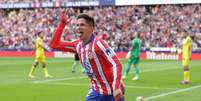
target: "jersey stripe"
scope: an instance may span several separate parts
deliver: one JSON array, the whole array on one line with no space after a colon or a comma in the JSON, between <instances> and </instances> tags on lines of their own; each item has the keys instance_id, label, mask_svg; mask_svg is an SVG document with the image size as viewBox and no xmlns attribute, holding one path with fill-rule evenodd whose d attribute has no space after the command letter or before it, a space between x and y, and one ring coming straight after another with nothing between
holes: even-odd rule
<instances>
[{"instance_id":1,"label":"jersey stripe","mask_svg":"<svg viewBox=\"0 0 201 101\"><path fill-rule=\"evenodd\" d=\"M97 79L98 79L98 76L96 76L100 74L96 74L94 75L93 76L93 80L94 78L93 83L95 84L94 87L96 90L96 91L101 93L102 94L103 94L103 90L100 83ZM94 59L91 59L92 57L88 55L89 56L89 60L92 67L93 72L96 73L97 73L97 68L94 68L96 64L95 63ZM92 43L90 43L89 49L91 53L89 54L92 55L93 55L92 50Z\"/></svg>"},{"instance_id":2,"label":"jersey stripe","mask_svg":"<svg viewBox=\"0 0 201 101\"><path fill-rule=\"evenodd\" d=\"M91 82L96 84L92 86L96 89L96 91L101 93L102 95L103 92L100 82L97 80L96 75L92 75L92 77L90 77L93 82ZM90 44L86 45L86 49L85 47L86 53L86 61L90 63L90 65L89 63L90 67L92 67L91 64L90 60L88 59L90 59L89 56L89 52ZM94 73L94 72L93 68L91 68L93 73Z\"/></svg>"},{"instance_id":3,"label":"jersey stripe","mask_svg":"<svg viewBox=\"0 0 201 101\"><path fill-rule=\"evenodd\" d=\"M112 90L106 78L104 72L103 74L103 69L101 69L105 67L102 67L99 60L98 59L98 58L96 54L93 54L94 58L98 71L98 72L100 75L102 80L106 87L107 91L105 91L109 94L108 95L112 94ZM95 45L96 41L95 39L92 47L92 48L93 53L97 53L95 51Z\"/></svg>"},{"instance_id":4,"label":"jersey stripe","mask_svg":"<svg viewBox=\"0 0 201 101\"><path fill-rule=\"evenodd\" d=\"M113 58L112 58L115 54L113 50L106 44L102 43L99 41L98 40L97 44L100 49L101 49L104 54L104 56L106 56L110 63L111 63L113 67L112 66L113 72L113 81L114 79L112 86L114 89L116 85L117 75L118 75L117 72L117 62L116 64ZM111 51L109 52L111 53L107 53L107 50Z\"/></svg>"},{"instance_id":5,"label":"jersey stripe","mask_svg":"<svg viewBox=\"0 0 201 101\"><path fill-rule=\"evenodd\" d=\"M80 56L81 50L81 42L79 42L76 46L76 51L79 56Z\"/></svg>"}]
</instances>

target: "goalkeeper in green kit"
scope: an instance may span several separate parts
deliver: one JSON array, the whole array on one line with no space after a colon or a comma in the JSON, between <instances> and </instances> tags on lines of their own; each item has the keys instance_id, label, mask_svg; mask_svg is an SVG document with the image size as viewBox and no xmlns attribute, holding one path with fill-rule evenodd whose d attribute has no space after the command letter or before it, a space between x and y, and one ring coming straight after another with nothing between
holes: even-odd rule
<instances>
[{"instance_id":1,"label":"goalkeeper in green kit","mask_svg":"<svg viewBox=\"0 0 201 101\"><path fill-rule=\"evenodd\" d=\"M134 80L138 80L139 78L139 70L138 66L140 59L141 47L141 43L140 34L138 33L134 33L134 39L132 40L132 44L131 49L129 54L130 54L128 58L129 58L128 61L127 66L126 64L126 69L124 69L124 73L122 78L125 79L128 77L128 74L130 70L131 65L135 66L134 67L134 75L135 75L133 79Z\"/></svg>"}]
</instances>

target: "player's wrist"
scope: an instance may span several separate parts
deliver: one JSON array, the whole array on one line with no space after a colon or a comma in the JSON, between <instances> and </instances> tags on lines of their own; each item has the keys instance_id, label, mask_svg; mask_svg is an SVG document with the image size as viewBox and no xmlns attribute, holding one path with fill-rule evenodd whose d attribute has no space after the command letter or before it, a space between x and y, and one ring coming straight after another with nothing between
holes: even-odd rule
<instances>
[{"instance_id":1,"label":"player's wrist","mask_svg":"<svg viewBox=\"0 0 201 101\"><path fill-rule=\"evenodd\" d=\"M62 20L59 21L63 24L66 24L66 21L62 19Z\"/></svg>"}]
</instances>

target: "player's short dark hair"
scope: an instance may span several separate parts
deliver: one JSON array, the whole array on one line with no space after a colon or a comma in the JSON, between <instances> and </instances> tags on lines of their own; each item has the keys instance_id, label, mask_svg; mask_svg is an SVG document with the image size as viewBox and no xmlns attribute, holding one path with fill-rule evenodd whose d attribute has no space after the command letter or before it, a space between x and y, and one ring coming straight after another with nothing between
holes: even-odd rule
<instances>
[{"instance_id":1,"label":"player's short dark hair","mask_svg":"<svg viewBox=\"0 0 201 101\"><path fill-rule=\"evenodd\" d=\"M82 18L86 20L91 26L95 27L95 23L94 18L86 14L81 14L79 15L78 15L77 19L81 19Z\"/></svg>"}]
</instances>

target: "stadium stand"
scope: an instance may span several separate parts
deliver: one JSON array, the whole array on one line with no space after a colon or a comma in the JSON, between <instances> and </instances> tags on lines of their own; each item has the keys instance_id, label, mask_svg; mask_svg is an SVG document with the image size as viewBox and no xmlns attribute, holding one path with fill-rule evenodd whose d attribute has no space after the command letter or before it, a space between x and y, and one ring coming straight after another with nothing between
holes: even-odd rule
<instances>
[{"instance_id":1,"label":"stadium stand","mask_svg":"<svg viewBox=\"0 0 201 101\"><path fill-rule=\"evenodd\" d=\"M87 13L94 16L99 30L95 31L99 34L106 34L107 38L106 39L113 48L117 51L127 51L130 45L130 41L132 37L131 33L136 31L142 34L142 38L143 42L142 47L181 47L181 38L180 31L185 30L190 33L193 39L193 50L201 50L201 25L200 21L201 17L201 5L197 4L187 5L165 5L143 6L126 6L119 7L115 6L103 7L78 7L74 8L70 7L65 9L70 10L69 16L73 19L75 19L77 14L81 12ZM40 8L36 9L0 9L0 50L7 50L11 49L24 50L29 50L33 49L33 39L36 32L41 31L45 31L45 42L49 43L56 26L59 20L58 14L65 8ZM63 36L63 39L75 38L74 32L74 28L72 26L68 26L63 33L68 33ZM9 0L13 2L20 2L17 0ZM22 0L28 2L31 2L31 0ZM75 24L74 20L72 20L71 24ZM6 2L10 2L8 0L4 0ZM43 1L49 1L45 0Z\"/></svg>"}]
</instances>

